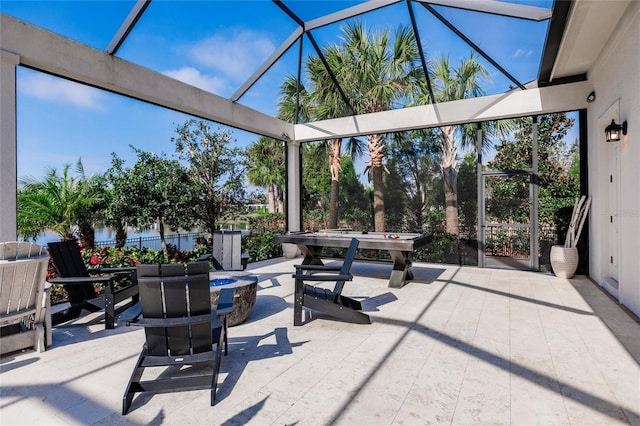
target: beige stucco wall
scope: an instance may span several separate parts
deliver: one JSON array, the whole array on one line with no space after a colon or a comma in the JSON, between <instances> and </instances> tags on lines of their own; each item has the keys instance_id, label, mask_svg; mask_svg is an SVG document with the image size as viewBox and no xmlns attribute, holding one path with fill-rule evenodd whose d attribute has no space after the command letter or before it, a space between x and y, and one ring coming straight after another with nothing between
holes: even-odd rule
<instances>
[{"instance_id":1,"label":"beige stucco wall","mask_svg":"<svg viewBox=\"0 0 640 426\"><path fill-rule=\"evenodd\" d=\"M590 274L592 278L634 313L640 317L640 57L637 52L640 41L640 2L631 2L618 28L614 31L598 59L587 75L598 98L588 108L588 129L589 191L593 198L590 220ZM615 146L604 141L604 128L614 118L618 124L627 119L629 125L628 134ZM614 254L618 260L618 281L612 280L611 258ZM610 181L611 172L617 170L618 178L616 183ZM611 224L611 218L618 223L619 233L615 233L615 226Z\"/></svg>"}]
</instances>

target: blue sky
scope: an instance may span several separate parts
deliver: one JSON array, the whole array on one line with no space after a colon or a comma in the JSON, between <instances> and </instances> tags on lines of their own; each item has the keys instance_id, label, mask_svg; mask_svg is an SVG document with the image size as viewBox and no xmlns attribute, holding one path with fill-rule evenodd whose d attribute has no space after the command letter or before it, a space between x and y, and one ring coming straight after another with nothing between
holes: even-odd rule
<instances>
[{"instance_id":1,"label":"blue sky","mask_svg":"<svg viewBox=\"0 0 640 426\"><path fill-rule=\"evenodd\" d=\"M172 139L176 127L192 117L27 69L18 68L18 177L42 177L49 166L59 170L81 158L87 174L102 173L109 167L112 151L132 165L135 157L129 145L148 151L173 153ZM294 30L296 25L272 1L172 1L154 0L116 55L222 96L229 97ZM104 51L135 1L1 1L0 11ZM547 24L491 16L442 7L436 9L524 84L536 77ZM423 45L429 57L448 55L455 64L472 50L419 5L414 7ZM287 74L296 74L297 44L238 102L269 114L275 114L279 85ZM287 5L303 19L308 20L360 2L333 1L288 1ZM359 18L372 28L409 24L406 3L401 3ZM316 30L313 34L320 46L338 41L340 23ZM486 62L494 83L486 88L488 93L500 93L511 83ZM257 139L256 135L234 129L232 133L240 146L245 146ZM551 0L520 2L534 6L551 7ZM304 56L313 52L307 40L304 47Z\"/></svg>"}]
</instances>

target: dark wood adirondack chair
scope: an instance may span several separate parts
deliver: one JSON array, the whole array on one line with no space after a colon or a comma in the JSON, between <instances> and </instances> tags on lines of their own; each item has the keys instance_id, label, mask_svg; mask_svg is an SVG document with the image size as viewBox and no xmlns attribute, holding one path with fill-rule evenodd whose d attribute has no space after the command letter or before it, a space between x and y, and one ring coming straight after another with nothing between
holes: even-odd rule
<instances>
[{"instance_id":1,"label":"dark wood adirondack chair","mask_svg":"<svg viewBox=\"0 0 640 426\"><path fill-rule=\"evenodd\" d=\"M339 319L349 322L361 324L371 324L369 316L361 312L362 308L360 301L341 295L346 281L352 281L353 277L350 271L359 243L357 239L353 237L341 267L322 265L295 265L296 273L292 275L295 280L294 326L302 325L303 306L322 312ZM336 281L333 290L320 286L305 284L305 281L318 282Z\"/></svg>"},{"instance_id":2,"label":"dark wood adirondack chair","mask_svg":"<svg viewBox=\"0 0 640 426\"><path fill-rule=\"evenodd\" d=\"M48 254L44 248L38 245L26 242L6 242L0 244L0 353L4 354L28 348L32 348L40 352L44 351L46 346L51 345L51 331L50 314L47 310L49 304L45 290L45 283L49 258Z\"/></svg>"},{"instance_id":3,"label":"dark wood adirondack chair","mask_svg":"<svg viewBox=\"0 0 640 426\"><path fill-rule=\"evenodd\" d=\"M226 319L232 308L233 302L233 289L221 290L217 309L212 311L211 306L208 262L196 262L185 265L175 264L151 265L139 265L137 270L142 311L142 316L130 324L145 327L146 341L135 367L124 395L122 414L126 416L136 392L168 392L183 389L211 387L211 406L215 403L217 383L223 344L227 353ZM143 378L145 367L165 367L203 364L207 369L199 369L200 374L194 374L188 369L182 369L173 376L161 374L147 380ZM207 364L211 364L210 370Z\"/></svg>"},{"instance_id":4,"label":"dark wood adirondack chair","mask_svg":"<svg viewBox=\"0 0 640 426\"><path fill-rule=\"evenodd\" d=\"M49 253L53 260L58 276L49 280L53 284L62 284L69 296L70 308L65 312L53 314L53 323L58 324L79 317L83 309L93 312L105 310L105 327L112 330L115 326L115 320L117 315L136 304L138 300L138 287L135 272L135 267L119 268L96 268L88 269L82 259L79 247L76 241L71 240L59 242L48 243ZM98 297L94 288L94 283L104 284L104 293ZM120 287L116 287L116 283L120 283Z\"/></svg>"}]
</instances>

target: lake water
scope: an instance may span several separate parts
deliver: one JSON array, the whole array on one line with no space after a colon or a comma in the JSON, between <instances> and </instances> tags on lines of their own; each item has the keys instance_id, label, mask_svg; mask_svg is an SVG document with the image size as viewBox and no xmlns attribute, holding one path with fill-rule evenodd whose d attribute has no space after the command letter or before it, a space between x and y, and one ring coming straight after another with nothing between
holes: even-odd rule
<instances>
[{"instance_id":1,"label":"lake water","mask_svg":"<svg viewBox=\"0 0 640 426\"><path fill-rule=\"evenodd\" d=\"M148 248L158 251L162 250L158 232L150 229L149 231L137 232L132 231L128 232L125 246L129 247ZM205 234L197 230L186 232L178 234L169 234L164 237L168 244L173 244L177 246L179 250L192 250L195 244L195 238ZM103 229L97 229L95 233L95 240L97 245L104 246L114 246L116 232L110 229L105 228ZM39 236L36 240L37 244L45 246L50 242L55 242L60 240L59 236L54 232L48 231Z\"/></svg>"},{"instance_id":2,"label":"lake water","mask_svg":"<svg viewBox=\"0 0 640 426\"><path fill-rule=\"evenodd\" d=\"M125 246L129 247L148 248L158 251L162 250L160 239L158 232L154 230L150 230L142 232L128 231ZM194 249L196 237L206 236L206 233L199 230L192 230L191 232L183 231L179 234L173 233L165 235L165 240L167 244L173 244L181 251ZM96 230L95 235L96 246L109 246L114 247L116 231L106 228ZM37 244L45 246L50 242L54 242L59 241L59 237L55 232L47 231L39 236L36 240ZM246 229L241 231L245 235L250 232Z\"/></svg>"}]
</instances>

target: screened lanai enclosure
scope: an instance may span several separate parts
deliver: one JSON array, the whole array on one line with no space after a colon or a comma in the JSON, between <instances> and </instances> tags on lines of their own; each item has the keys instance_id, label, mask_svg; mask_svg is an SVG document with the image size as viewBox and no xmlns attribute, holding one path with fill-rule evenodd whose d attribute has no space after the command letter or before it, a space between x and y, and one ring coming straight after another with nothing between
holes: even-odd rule
<instances>
[{"instance_id":1,"label":"screened lanai enclosure","mask_svg":"<svg viewBox=\"0 0 640 426\"><path fill-rule=\"evenodd\" d=\"M450 1L307 2L254 2L255 9L240 12L225 2L202 2L196 7L182 7L180 3L137 1L106 47L106 53L139 62L136 53L150 33L167 24L155 18L156 14L173 12L196 27L203 11L235 17L238 48L248 48L262 63L254 72L248 67L234 68L239 55L227 51L216 55L214 44L226 42L221 35L201 39L192 49L200 73L228 77L218 93L233 101L295 124L453 101L511 91L524 91L537 76L552 13L550 0L524 4L493 2L475 3ZM423 128L301 143L301 229L335 228L434 234L434 244L415 256L417 260L475 265L536 269L548 267L548 252L562 232L556 210L571 204L580 191L578 182L551 207L539 208L539 196L555 188L538 189L538 185L578 179L571 167L568 137L579 138L573 127L565 122L558 130L543 126L543 156L555 165L553 178L547 168L538 179L538 119L517 117L506 120L469 122ZM184 61L179 56L154 65L143 58L141 64L209 90L205 79L190 80L184 70L164 71L170 63ZM255 21L257 14L267 14L282 22L282 31L265 33ZM279 172L275 192L283 199L285 195L285 155L272 155L281 164L270 168ZM216 57L245 78L242 82L214 64ZM249 132L238 145L256 145L259 135ZM157 46L164 54L174 55L165 41ZM26 73L24 79L32 83L41 77ZM518 43L507 43L513 33L519 33ZM492 34L478 30L486 25L496 29ZM563 118L541 118L542 123L559 121ZM30 16L38 16L38 10L32 7ZM109 12L125 9L121 4ZM20 5L11 4L20 13Z\"/></svg>"},{"instance_id":2,"label":"screened lanai enclosure","mask_svg":"<svg viewBox=\"0 0 640 426\"><path fill-rule=\"evenodd\" d=\"M137 0L114 2L28 2L3 0L1 19L2 109L0 228L4 241L16 237L15 190L22 176L42 173L32 167L61 166L82 157L89 173L103 171L113 150L125 157L130 145L150 150L166 150L176 124L192 118L232 129L238 148L247 148L263 137L283 146L282 173L276 184L286 218L286 231L332 228L427 232L439 237L422 260L491 267L548 270L548 248L563 240L568 211L578 195L594 195L593 212L579 246L583 273L595 267L596 280L617 295L632 263L623 261L638 228L631 186L620 175L636 173L629 162L638 157L629 136L617 145L601 145L604 126L629 119L637 110L636 63L625 48L637 34L637 2L444 0L189 2ZM640 300L631 285L631 300ZM632 137L637 126L629 124Z\"/></svg>"},{"instance_id":3,"label":"screened lanai enclosure","mask_svg":"<svg viewBox=\"0 0 640 426\"><path fill-rule=\"evenodd\" d=\"M423 261L550 271L549 253L552 245L563 243L575 200L581 192L579 113L570 112L507 120L504 124L494 123L462 125L459 129L471 128L475 138L462 147L457 168L457 202L458 234L447 233L447 223L439 129L429 129L385 135L387 158L384 177L385 231L431 233L435 240L429 247L417 252L413 258ZM303 147L302 194L303 230L331 229L331 178L327 143L311 143ZM336 228L367 231L373 230L372 191L365 172L366 166L360 155L345 157L341 163ZM495 128L504 125L510 132L501 138L491 134ZM360 253L365 257L385 256L381 253ZM363 141L351 140L349 144L362 145Z\"/></svg>"}]
</instances>

